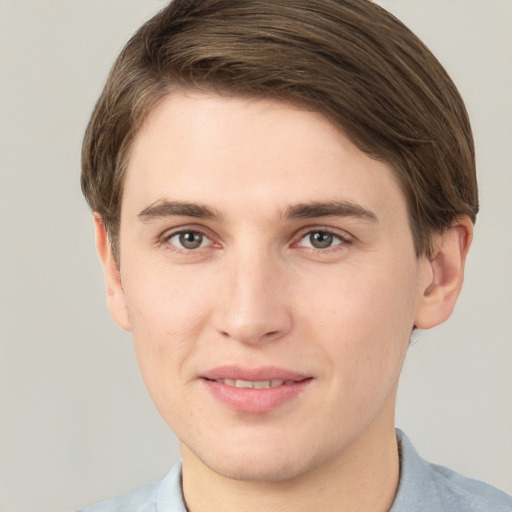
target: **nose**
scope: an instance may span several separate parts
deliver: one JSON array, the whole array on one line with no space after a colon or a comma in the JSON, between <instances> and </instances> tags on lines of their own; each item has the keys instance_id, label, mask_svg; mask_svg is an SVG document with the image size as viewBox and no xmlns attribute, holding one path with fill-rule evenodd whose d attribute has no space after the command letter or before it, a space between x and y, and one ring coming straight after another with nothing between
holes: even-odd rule
<instances>
[{"instance_id":1,"label":"nose","mask_svg":"<svg viewBox=\"0 0 512 512\"><path fill-rule=\"evenodd\" d=\"M286 283L286 272L282 265L268 254L246 254L225 262L226 266L224 286L219 291L218 303L216 317L216 328L221 335L245 344L260 344L264 342L279 340L292 330L293 320Z\"/></svg>"}]
</instances>

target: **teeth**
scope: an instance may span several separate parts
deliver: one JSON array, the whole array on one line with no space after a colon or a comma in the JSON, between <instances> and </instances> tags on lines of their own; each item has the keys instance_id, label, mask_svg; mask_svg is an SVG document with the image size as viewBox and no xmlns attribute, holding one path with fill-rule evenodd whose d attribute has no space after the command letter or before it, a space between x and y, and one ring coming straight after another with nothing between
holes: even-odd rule
<instances>
[{"instance_id":1,"label":"teeth","mask_svg":"<svg viewBox=\"0 0 512 512\"><path fill-rule=\"evenodd\" d=\"M258 389L262 389L272 387L272 385L271 381L254 381L252 387Z\"/></svg>"},{"instance_id":2,"label":"teeth","mask_svg":"<svg viewBox=\"0 0 512 512\"><path fill-rule=\"evenodd\" d=\"M253 383L254 382L237 379L235 382L235 387L242 388L253 388Z\"/></svg>"},{"instance_id":3,"label":"teeth","mask_svg":"<svg viewBox=\"0 0 512 512\"><path fill-rule=\"evenodd\" d=\"M239 379L235 380L231 379L222 379L216 381L226 385L235 387L240 388L246 388L263 389L280 386L288 382L281 380L276 379L264 381L248 381Z\"/></svg>"}]
</instances>

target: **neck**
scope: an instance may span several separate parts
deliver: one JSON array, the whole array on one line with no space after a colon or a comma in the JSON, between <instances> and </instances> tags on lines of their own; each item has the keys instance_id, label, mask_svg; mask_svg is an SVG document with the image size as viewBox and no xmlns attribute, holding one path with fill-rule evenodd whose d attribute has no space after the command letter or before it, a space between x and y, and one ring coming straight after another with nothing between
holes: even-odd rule
<instances>
[{"instance_id":1,"label":"neck","mask_svg":"<svg viewBox=\"0 0 512 512\"><path fill-rule=\"evenodd\" d=\"M314 510L326 512L356 511L361 512L385 512L389 510L393 502L399 479L399 464L398 449L392 420L386 429L382 430L382 425L371 425L342 452L320 466L314 469L289 480L256 482L235 480L219 474L204 465L186 446L182 446L183 466L183 491L189 512L246 512L263 509L267 512L304 512Z\"/></svg>"}]
</instances>

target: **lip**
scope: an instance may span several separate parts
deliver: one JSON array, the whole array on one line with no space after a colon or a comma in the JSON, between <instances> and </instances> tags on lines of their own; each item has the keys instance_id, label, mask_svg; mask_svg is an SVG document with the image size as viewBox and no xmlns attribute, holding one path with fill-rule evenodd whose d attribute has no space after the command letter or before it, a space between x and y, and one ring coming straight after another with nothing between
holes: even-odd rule
<instances>
[{"instance_id":1,"label":"lip","mask_svg":"<svg viewBox=\"0 0 512 512\"><path fill-rule=\"evenodd\" d=\"M313 377L305 374L276 367L245 368L238 366L221 366L208 371L200 376L204 385L214 398L233 411L255 414L259 414L269 412L283 406L287 403L296 399L312 384ZM251 381L263 381L280 380L286 383L275 387L259 389L255 388L240 388L220 382L225 379Z\"/></svg>"},{"instance_id":2,"label":"lip","mask_svg":"<svg viewBox=\"0 0 512 512\"><path fill-rule=\"evenodd\" d=\"M250 368L235 365L226 365L210 369L200 376L210 380L235 379L250 381L280 380L287 381L301 381L312 376L297 372L273 366L264 367Z\"/></svg>"}]
</instances>

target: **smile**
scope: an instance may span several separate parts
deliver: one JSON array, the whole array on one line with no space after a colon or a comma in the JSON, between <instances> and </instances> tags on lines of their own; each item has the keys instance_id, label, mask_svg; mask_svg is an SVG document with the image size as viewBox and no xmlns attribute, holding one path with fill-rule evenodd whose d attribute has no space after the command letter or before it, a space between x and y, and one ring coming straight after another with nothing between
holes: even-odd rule
<instances>
[{"instance_id":1,"label":"smile","mask_svg":"<svg viewBox=\"0 0 512 512\"><path fill-rule=\"evenodd\" d=\"M295 383L295 381L287 381L276 379L260 381L252 381L237 379L218 379L214 381L229 386L238 388L259 389L265 389L277 387L284 385L290 385Z\"/></svg>"},{"instance_id":2,"label":"smile","mask_svg":"<svg viewBox=\"0 0 512 512\"><path fill-rule=\"evenodd\" d=\"M277 368L270 368L250 369L233 366L226 366L217 368L206 373L201 379L205 388L219 405L240 413L260 414L276 410L299 399L313 383L315 379L306 375Z\"/></svg>"}]
</instances>

